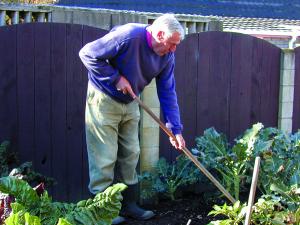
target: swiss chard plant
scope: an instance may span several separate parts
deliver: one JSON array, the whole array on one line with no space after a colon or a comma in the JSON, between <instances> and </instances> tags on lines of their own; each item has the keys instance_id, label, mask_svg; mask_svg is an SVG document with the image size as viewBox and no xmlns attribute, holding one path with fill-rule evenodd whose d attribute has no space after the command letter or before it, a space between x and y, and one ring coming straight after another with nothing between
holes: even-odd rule
<instances>
[{"instance_id":1,"label":"swiss chard plant","mask_svg":"<svg viewBox=\"0 0 300 225\"><path fill-rule=\"evenodd\" d=\"M185 155L180 155L174 163L168 163L165 158L161 158L158 162L154 172L153 173L145 172L140 176L140 180L147 186L142 191L142 198L147 199L152 197L158 194L162 194L171 199L172 200L176 200L176 193L179 188L189 184L192 184L197 182L201 176L199 171L190 160L187 159Z\"/></svg>"},{"instance_id":2,"label":"swiss chard plant","mask_svg":"<svg viewBox=\"0 0 300 225\"><path fill-rule=\"evenodd\" d=\"M100 225L111 224L113 218L117 216L121 207L121 202L122 198L121 193L127 186L123 184L116 184L108 188L103 192L98 194L92 199L82 200L76 204L70 203L53 202L46 190L40 197L37 193L27 182L13 177L4 177L0 179L0 192L7 194L14 197L15 202L11 203L12 211L9 216L5 221L5 225L30 224L53 225L57 224L64 225L81 225L91 224ZM26 223L26 221L32 221L32 223Z\"/></svg>"}]
</instances>

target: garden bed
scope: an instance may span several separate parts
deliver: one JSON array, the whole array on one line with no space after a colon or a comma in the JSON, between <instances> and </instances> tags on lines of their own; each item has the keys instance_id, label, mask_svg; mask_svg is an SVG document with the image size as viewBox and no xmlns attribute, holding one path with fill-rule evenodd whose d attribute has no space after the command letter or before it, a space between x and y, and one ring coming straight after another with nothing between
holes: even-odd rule
<instances>
[{"instance_id":1,"label":"garden bed","mask_svg":"<svg viewBox=\"0 0 300 225\"><path fill-rule=\"evenodd\" d=\"M212 210L212 206L216 203L212 202L206 202L202 194L188 194L177 200L173 201L169 200L160 200L159 203L154 205L146 204L142 207L152 210L157 215L150 220L141 222L133 219L128 219L125 224L136 225L183 225L187 224L190 219L191 221L190 225L205 225L209 223L214 218L211 216L207 216L208 212Z\"/></svg>"}]
</instances>

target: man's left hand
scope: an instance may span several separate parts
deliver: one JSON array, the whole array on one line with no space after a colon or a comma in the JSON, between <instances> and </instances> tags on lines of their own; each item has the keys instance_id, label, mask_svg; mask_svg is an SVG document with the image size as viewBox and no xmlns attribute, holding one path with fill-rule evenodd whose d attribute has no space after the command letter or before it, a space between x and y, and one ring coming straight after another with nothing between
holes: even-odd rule
<instances>
[{"instance_id":1,"label":"man's left hand","mask_svg":"<svg viewBox=\"0 0 300 225\"><path fill-rule=\"evenodd\" d=\"M174 139L170 137L169 139L171 143L175 148L181 150L184 146L185 148L185 141L181 134L176 134L178 135L175 135L176 140L174 140Z\"/></svg>"}]
</instances>

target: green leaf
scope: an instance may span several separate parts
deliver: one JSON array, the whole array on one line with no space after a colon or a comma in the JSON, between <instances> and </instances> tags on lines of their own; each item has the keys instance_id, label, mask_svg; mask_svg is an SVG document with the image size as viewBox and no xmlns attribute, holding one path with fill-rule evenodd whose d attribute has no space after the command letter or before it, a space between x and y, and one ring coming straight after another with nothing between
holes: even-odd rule
<instances>
[{"instance_id":1,"label":"green leaf","mask_svg":"<svg viewBox=\"0 0 300 225\"><path fill-rule=\"evenodd\" d=\"M11 195L15 197L17 202L18 202L25 206L33 206L39 203L39 198L35 190L26 182L22 180L18 179L14 177L11 177L7 176L9 177L4 177L0 178L0 192Z\"/></svg>"},{"instance_id":2,"label":"green leaf","mask_svg":"<svg viewBox=\"0 0 300 225\"><path fill-rule=\"evenodd\" d=\"M92 224L107 225L111 224L113 218L117 217L121 208L121 201L122 199L121 192L128 187L124 184L119 183L109 187L103 192L97 194L94 199L89 199L84 202L82 201L76 204L75 208L67 213L62 219L66 221L71 224L81 225Z\"/></svg>"},{"instance_id":3,"label":"green leaf","mask_svg":"<svg viewBox=\"0 0 300 225\"><path fill-rule=\"evenodd\" d=\"M25 216L25 224L28 225L41 225L41 221L39 217L30 215L27 211L24 216Z\"/></svg>"},{"instance_id":4,"label":"green leaf","mask_svg":"<svg viewBox=\"0 0 300 225\"><path fill-rule=\"evenodd\" d=\"M70 223L66 220L62 218L59 218L59 220L57 224L58 225L73 225Z\"/></svg>"}]
</instances>

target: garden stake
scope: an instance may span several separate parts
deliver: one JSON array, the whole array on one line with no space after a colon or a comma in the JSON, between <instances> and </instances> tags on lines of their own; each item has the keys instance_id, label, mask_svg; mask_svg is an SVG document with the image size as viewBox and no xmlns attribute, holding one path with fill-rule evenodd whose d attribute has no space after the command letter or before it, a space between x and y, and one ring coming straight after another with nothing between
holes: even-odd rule
<instances>
[{"instance_id":1,"label":"garden stake","mask_svg":"<svg viewBox=\"0 0 300 225\"><path fill-rule=\"evenodd\" d=\"M186 147L184 147L181 149L185 154L200 170L200 171L206 175L208 179L210 179L213 183L229 200L231 202L234 204L236 201L230 194L213 176L197 159ZM142 101L136 96L131 95L145 111L157 122L162 129L168 136L172 138L176 141L176 137L173 134L161 121Z\"/></svg>"},{"instance_id":2,"label":"garden stake","mask_svg":"<svg viewBox=\"0 0 300 225\"><path fill-rule=\"evenodd\" d=\"M249 225L251 221L252 208L255 196L256 189L258 177L259 171L260 161L260 157L256 157L255 162L253 174L250 191L249 195L247 208L246 213L246 217L244 225Z\"/></svg>"}]
</instances>

